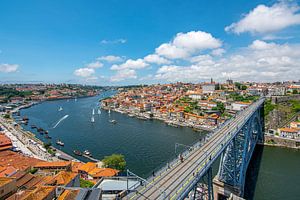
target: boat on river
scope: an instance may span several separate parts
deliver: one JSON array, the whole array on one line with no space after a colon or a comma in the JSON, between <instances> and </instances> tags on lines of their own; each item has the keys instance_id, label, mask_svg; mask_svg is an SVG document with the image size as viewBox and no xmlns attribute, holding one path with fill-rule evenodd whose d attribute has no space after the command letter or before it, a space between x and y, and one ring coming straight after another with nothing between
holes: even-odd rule
<instances>
[{"instance_id":1,"label":"boat on river","mask_svg":"<svg viewBox=\"0 0 300 200\"><path fill-rule=\"evenodd\" d=\"M78 156L82 156L82 153L78 150L74 150L73 153Z\"/></svg>"},{"instance_id":2,"label":"boat on river","mask_svg":"<svg viewBox=\"0 0 300 200\"><path fill-rule=\"evenodd\" d=\"M116 124L118 122L115 120L109 120L110 123Z\"/></svg>"},{"instance_id":3,"label":"boat on river","mask_svg":"<svg viewBox=\"0 0 300 200\"><path fill-rule=\"evenodd\" d=\"M86 150L82 153L87 156L91 156L91 153L87 150Z\"/></svg>"},{"instance_id":4,"label":"boat on river","mask_svg":"<svg viewBox=\"0 0 300 200\"><path fill-rule=\"evenodd\" d=\"M57 140L56 144L60 146L64 146L64 144L61 140Z\"/></svg>"}]
</instances>

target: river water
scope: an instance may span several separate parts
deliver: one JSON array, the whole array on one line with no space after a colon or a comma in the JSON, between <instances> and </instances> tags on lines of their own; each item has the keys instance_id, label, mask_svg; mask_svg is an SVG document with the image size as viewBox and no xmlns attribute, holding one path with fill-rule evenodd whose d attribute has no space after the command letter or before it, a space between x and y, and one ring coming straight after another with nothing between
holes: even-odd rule
<instances>
[{"instance_id":1,"label":"river water","mask_svg":"<svg viewBox=\"0 0 300 200\"><path fill-rule=\"evenodd\" d=\"M124 155L129 169L142 177L147 177L152 171L165 163L175 156L175 143L189 145L205 136L205 132L196 132L189 128L179 128L171 127L160 121L154 120L150 120L146 121L128 117L127 115L114 112L109 113L105 110L101 110L101 114L96 113L99 105L98 100L114 94L114 92L110 91L94 97L80 98L77 100L61 100L44 102L27 109L21 110L21 116L25 116L29 117L29 125L22 127L35 133L37 137L43 141L50 141L52 145L76 157L73 153L74 149L82 151L88 150L92 153L94 157L101 160L106 156L115 153L119 153ZM300 199L300 151L286 149L267 147L257 147L254 155L255 159L251 161L247 175L245 196L249 199ZM29 127L33 124L47 130L52 139L50 140ZM61 140L65 143L64 147L57 146L56 143L57 138ZM92 109L95 109L95 123L91 123ZM116 120L117 124L109 123L112 119ZM77 158L87 162L82 156ZM176 149L182 151L183 147ZM62 111L57 110L62 107ZM214 168L218 168L216 163Z\"/></svg>"}]
</instances>

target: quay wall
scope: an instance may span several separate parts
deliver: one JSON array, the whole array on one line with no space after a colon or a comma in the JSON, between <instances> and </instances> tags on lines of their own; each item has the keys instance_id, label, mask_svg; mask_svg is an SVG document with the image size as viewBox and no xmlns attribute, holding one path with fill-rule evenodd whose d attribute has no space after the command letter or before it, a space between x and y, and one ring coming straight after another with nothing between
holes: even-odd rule
<instances>
[{"instance_id":1,"label":"quay wall","mask_svg":"<svg viewBox=\"0 0 300 200\"><path fill-rule=\"evenodd\" d=\"M300 143L299 139L297 142L297 140L285 138L273 136L274 135L265 135L264 138L264 143L263 145L269 146L273 146L284 147L291 148L300 149Z\"/></svg>"}]
</instances>

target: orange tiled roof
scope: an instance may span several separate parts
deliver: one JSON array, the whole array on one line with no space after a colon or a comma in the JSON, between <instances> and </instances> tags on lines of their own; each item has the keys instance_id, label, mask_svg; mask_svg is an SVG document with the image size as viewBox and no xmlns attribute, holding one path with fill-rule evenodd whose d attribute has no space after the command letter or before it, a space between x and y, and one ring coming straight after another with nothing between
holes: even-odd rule
<instances>
[{"instance_id":1,"label":"orange tiled roof","mask_svg":"<svg viewBox=\"0 0 300 200\"><path fill-rule=\"evenodd\" d=\"M70 165L71 165L71 161L61 161L51 162L41 161L43 162L39 162L33 167L40 168L55 167L66 167Z\"/></svg>"},{"instance_id":2,"label":"orange tiled roof","mask_svg":"<svg viewBox=\"0 0 300 200\"><path fill-rule=\"evenodd\" d=\"M92 176L96 178L99 177L109 177L117 175L119 171L111 168L96 168L92 170L88 173Z\"/></svg>"},{"instance_id":3,"label":"orange tiled roof","mask_svg":"<svg viewBox=\"0 0 300 200\"><path fill-rule=\"evenodd\" d=\"M287 132L295 133L299 131L298 130L293 128L279 128L280 131Z\"/></svg>"},{"instance_id":4,"label":"orange tiled roof","mask_svg":"<svg viewBox=\"0 0 300 200\"><path fill-rule=\"evenodd\" d=\"M43 200L47 198L50 194L55 192L55 187L51 186L43 186L39 187L34 190L27 195L24 199L25 200Z\"/></svg>"},{"instance_id":5,"label":"orange tiled roof","mask_svg":"<svg viewBox=\"0 0 300 200\"><path fill-rule=\"evenodd\" d=\"M5 168L5 169L0 172L0 177L7 177L7 176L12 174L16 172L17 171L14 167L10 166L6 167Z\"/></svg>"},{"instance_id":6,"label":"orange tiled roof","mask_svg":"<svg viewBox=\"0 0 300 200\"><path fill-rule=\"evenodd\" d=\"M88 173L92 170L97 167L97 164L93 162L87 162L87 163L78 168L78 170L87 172Z\"/></svg>"},{"instance_id":7,"label":"orange tiled roof","mask_svg":"<svg viewBox=\"0 0 300 200\"><path fill-rule=\"evenodd\" d=\"M56 175L49 181L48 182L47 184L52 185L66 185L75 178L78 174L77 173L62 171L60 172Z\"/></svg>"},{"instance_id":8,"label":"orange tiled roof","mask_svg":"<svg viewBox=\"0 0 300 200\"><path fill-rule=\"evenodd\" d=\"M64 190L64 192L59 196L57 200L74 200L78 194L80 190Z\"/></svg>"},{"instance_id":9,"label":"orange tiled roof","mask_svg":"<svg viewBox=\"0 0 300 200\"><path fill-rule=\"evenodd\" d=\"M2 186L7 184L13 181L14 179L15 178L5 177L0 177L0 187L2 187Z\"/></svg>"},{"instance_id":10,"label":"orange tiled roof","mask_svg":"<svg viewBox=\"0 0 300 200\"><path fill-rule=\"evenodd\" d=\"M18 170L26 170L31 167L35 165L37 163L41 161L41 160L34 158L25 156L19 153L14 152L9 150L4 150L6 151L0 151L0 166L6 167L11 166Z\"/></svg>"},{"instance_id":11,"label":"orange tiled roof","mask_svg":"<svg viewBox=\"0 0 300 200\"><path fill-rule=\"evenodd\" d=\"M84 163L78 162L73 161L71 165L71 169L73 173L74 172L78 173L78 169L83 165L84 165Z\"/></svg>"}]
</instances>

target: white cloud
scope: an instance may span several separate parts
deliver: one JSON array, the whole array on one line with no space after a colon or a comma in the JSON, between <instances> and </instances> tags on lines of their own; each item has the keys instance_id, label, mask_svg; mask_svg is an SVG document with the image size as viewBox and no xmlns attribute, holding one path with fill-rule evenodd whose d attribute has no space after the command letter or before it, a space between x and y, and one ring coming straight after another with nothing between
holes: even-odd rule
<instances>
[{"instance_id":1,"label":"white cloud","mask_svg":"<svg viewBox=\"0 0 300 200\"><path fill-rule=\"evenodd\" d=\"M209 33L204 32L200 31L190 31L192 32L182 33L178 33L172 41L168 43L165 43L161 45L155 50L156 54L172 59L181 59L189 57L191 55L196 52L209 49L213 49L221 47L222 43L221 41L215 38Z\"/></svg>"},{"instance_id":2,"label":"white cloud","mask_svg":"<svg viewBox=\"0 0 300 200\"><path fill-rule=\"evenodd\" d=\"M110 40L105 40L105 39L100 42L102 44L123 44L127 42L127 40L122 38L118 38L120 39Z\"/></svg>"},{"instance_id":3,"label":"white cloud","mask_svg":"<svg viewBox=\"0 0 300 200\"><path fill-rule=\"evenodd\" d=\"M169 64L172 62L168 60L167 59L155 54L151 54L145 57L144 58L145 61L149 63L162 64Z\"/></svg>"},{"instance_id":4,"label":"white cloud","mask_svg":"<svg viewBox=\"0 0 300 200\"><path fill-rule=\"evenodd\" d=\"M123 58L118 56L110 55L106 56L102 56L97 58L97 60L103 60L104 61L113 63L114 62L119 62L123 61Z\"/></svg>"},{"instance_id":5,"label":"white cloud","mask_svg":"<svg viewBox=\"0 0 300 200\"><path fill-rule=\"evenodd\" d=\"M241 20L226 27L225 28L226 31L231 32L238 34L246 32L249 32L253 34L260 33L269 33L278 31L291 26L300 24L300 20L299 7L294 4L290 4L285 1L281 1L283 2L276 3L270 7L263 5L259 5L243 17Z\"/></svg>"},{"instance_id":6,"label":"white cloud","mask_svg":"<svg viewBox=\"0 0 300 200\"><path fill-rule=\"evenodd\" d=\"M198 50L212 49L217 48L221 46L221 41L215 38L209 33L204 32L200 31L190 31L192 32L184 33L178 33L174 39L172 44L178 47L186 49L191 52Z\"/></svg>"},{"instance_id":7,"label":"white cloud","mask_svg":"<svg viewBox=\"0 0 300 200\"><path fill-rule=\"evenodd\" d=\"M269 34L269 35L264 36L262 39L265 40L286 40L294 38L291 36L281 36Z\"/></svg>"},{"instance_id":8,"label":"white cloud","mask_svg":"<svg viewBox=\"0 0 300 200\"><path fill-rule=\"evenodd\" d=\"M0 64L0 72L9 73L16 72L18 69L19 65L15 64L8 64L2 63L4 64Z\"/></svg>"},{"instance_id":9,"label":"white cloud","mask_svg":"<svg viewBox=\"0 0 300 200\"><path fill-rule=\"evenodd\" d=\"M211 54L215 56L221 56L227 51L223 50L225 49L220 48L212 50Z\"/></svg>"},{"instance_id":10,"label":"white cloud","mask_svg":"<svg viewBox=\"0 0 300 200\"><path fill-rule=\"evenodd\" d=\"M137 78L137 74L136 74L135 70L131 69L124 69L117 71L116 75L112 76L110 79L111 82L118 82L129 79L135 79Z\"/></svg>"},{"instance_id":11,"label":"white cloud","mask_svg":"<svg viewBox=\"0 0 300 200\"><path fill-rule=\"evenodd\" d=\"M198 82L204 80L208 80L212 77L219 80L224 80L229 77L236 80L265 81L299 80L300 75L300 44L288 45L290 44L283 44L269 43L257 40L245 48L243 48L238 52L226 57L212 57L208 55L202 55L194 57L194 64L186 66L163 66L157 70L155 77L156 79L171 82L177 81L194 82Z\"/></svg>"},{"instance_id":12,"label":"white cloud","mask_svg":"<svg viewBox=\"0 0 300 200\"><path fill-rule=\"evenodd\" d=\"M118 65L116 65L116 64L111 67L111 70L115 70L132 69L141 69L146 67L150 65L149 64L145 62L144 61L143 59L131 60L133 59L128 59L125 63Z\"/></svg>"},{"instance_id":13,"label":"white cloud","mask_svg":"<svg viewBox=\"0 0 300 200\"><path fill-rule=\"evenodd\" d=\"M74 72L74 75L85 78L90 78L95 72L96 71L92 68L78 68L80 69L76 69Z\"/></svg>"},{"instance_id":14,"label":"white cloud","mask_svg":"<svg viewBox=\"0 0 300 200\"><path fill-rule=\"evenodd\" d=\"M100 68L104 65L100 62L98 61L94 62L93 62L86 65L87 68L91 68L96 69L96 68Z\"/></svg>"},{"instance_id":15,"label":"white cloud","mask_svg":"<svg viewBox=\"0 0 300 200\"><path fill-rule=\"evenodd\" d=\"M276 47L276 44L274 43L268 43L264 41L259 40L255 40L249 47L255 50L263 50L272 48Z\"/></svg>"},{"instance_id":16,"label":"white cloud","mask_svg":"<svg viewBox=\"0 0 300 200\"><path fill-rule=\"evenodd\" d=\"M164 56L170 59L174 59L185 58L189 56L189 54L187 50L180 48L179 48L174 45L167 43L165 43L156 48L155 52L159 55Z\"/></svg>"}]
</instances>

